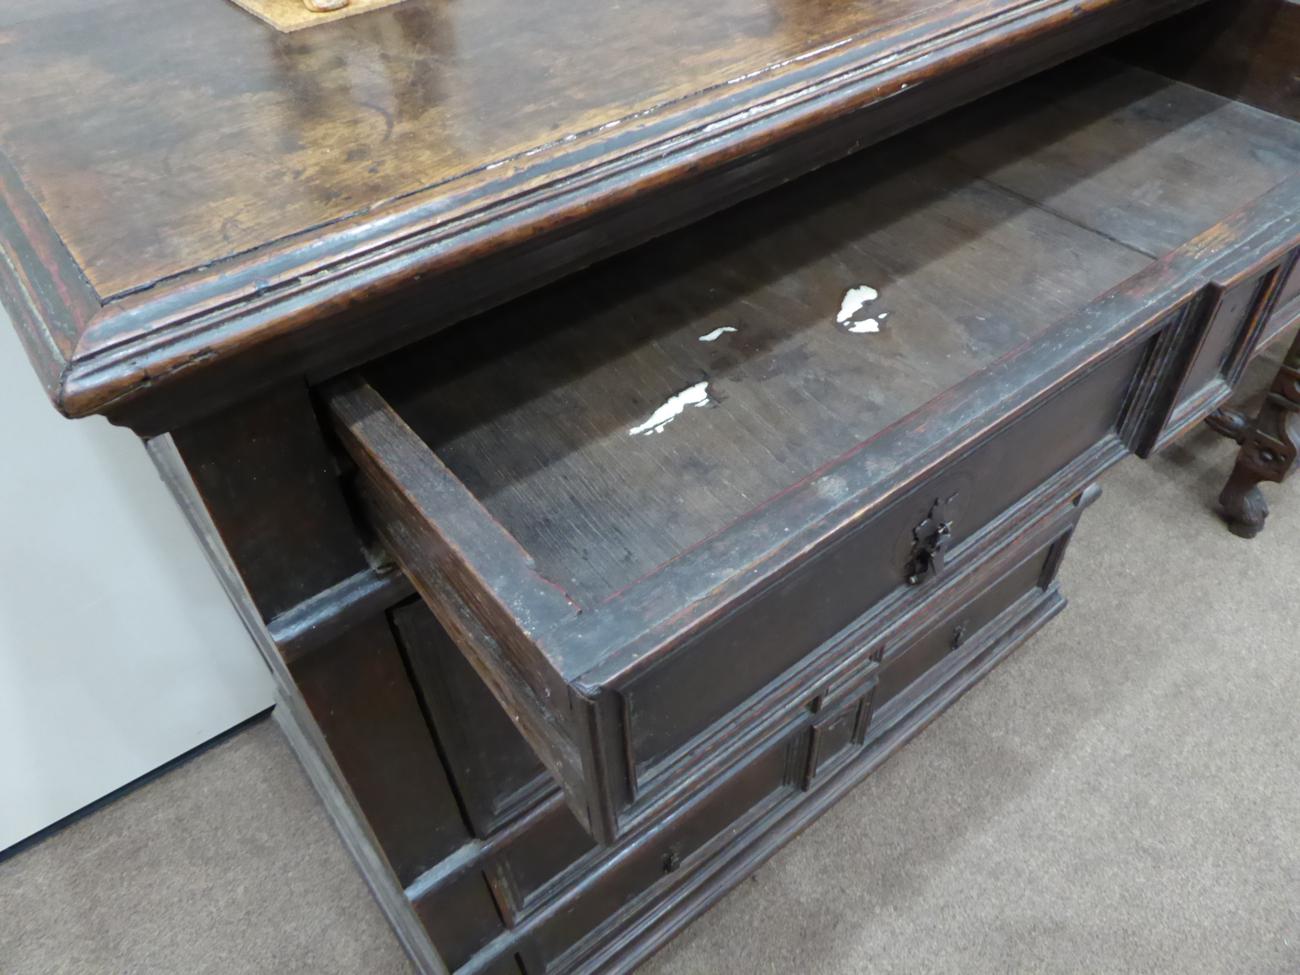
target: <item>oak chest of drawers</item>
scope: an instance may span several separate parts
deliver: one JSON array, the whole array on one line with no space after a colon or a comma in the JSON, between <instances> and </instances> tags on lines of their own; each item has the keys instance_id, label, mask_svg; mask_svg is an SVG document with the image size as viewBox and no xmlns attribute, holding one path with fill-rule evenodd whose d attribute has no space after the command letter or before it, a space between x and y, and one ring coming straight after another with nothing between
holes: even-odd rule
<instances>
[{"instance_id":1,"label":"oak chest of drawers","mask_svg":"<svg viewBox=\"0 0 1300 975\"><path fill-rule=\"evenodd\" d=\"M1 14L0 84L19 95L0 115L0 292L58 406L72 414L101 413L140 432L189 514L281 685L280 717L372 888L420 970L477 973L604 972L632 968L881 762L1065 605L1055 580L1071 536L1109 465L1159 450L1224 403L1256 349L1294 319L1300 232L1300 116L1250 91L1194 85L1146 56L1190 22L1096 50L1196 3L894 0L818 9L776 4L590 10L554 2L502 32L503 7L409 0L285 35L223 0L204 0L188 23L156 18L152 0ZM61 84L92 77L95 94L72 105Z\"/></svg>"}]
</instances>

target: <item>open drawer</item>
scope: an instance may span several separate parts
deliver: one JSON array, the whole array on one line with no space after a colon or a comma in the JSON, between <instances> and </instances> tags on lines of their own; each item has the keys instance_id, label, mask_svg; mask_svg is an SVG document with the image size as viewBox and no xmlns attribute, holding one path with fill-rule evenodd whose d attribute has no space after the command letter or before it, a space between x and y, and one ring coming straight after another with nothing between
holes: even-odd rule
<instances>
[{"instance_id":1,"label":"open drawer","mask_svg":"<svg viewBox=\"0 0 1300 975\"><path fill-rule=\"evenodd\" d=\"M817 699L844 669L845 635L923 616L959 568L1077 493L1128 450L1147 450L1209 400L1187 384L1204 362L1245 354L1296 251L1300 125L1140 71L1097 60L1066 67L513 303L339 380L325 392L342 442L357 464L358 505L566 793L576 815L598 840L610 841L673 808L750 755L793 704ZM1231 329L1219 322L1220 295L1254 281Z\"/></svg>"}]
</instances>

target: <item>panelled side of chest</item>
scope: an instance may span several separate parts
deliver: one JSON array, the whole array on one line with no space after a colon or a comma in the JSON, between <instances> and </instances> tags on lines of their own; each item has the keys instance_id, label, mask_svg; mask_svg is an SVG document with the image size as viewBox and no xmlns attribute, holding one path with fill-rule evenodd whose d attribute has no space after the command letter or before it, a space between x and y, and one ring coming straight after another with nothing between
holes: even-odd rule
<instances>
[{"instance_id":1,"label":"panelled side of chest","mask_svg":"<svg viewBox=\"0 0 1300 975\"><path fill-rule=\"evenodd\" d=\"M457 793L388 612L411 594L407 579L372 550L354 522L340 487L337 460L325 441L305 384L294 384L149 442L150 453L190 520L211 561L275 677L278 691L275 715L388 920L420 972L443 973L503 932L503 925L491 891L483 879L463 878L436 916L414 910L406 888L475 841L464 798Z\"/></svg>"}]
</instances>

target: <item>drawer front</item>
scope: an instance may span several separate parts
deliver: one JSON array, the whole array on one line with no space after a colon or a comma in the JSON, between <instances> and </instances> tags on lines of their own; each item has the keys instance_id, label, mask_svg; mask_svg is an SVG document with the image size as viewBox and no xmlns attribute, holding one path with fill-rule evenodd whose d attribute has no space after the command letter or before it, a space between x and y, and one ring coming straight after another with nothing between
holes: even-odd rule
<instances>
[{"instance_id":1,"label":"drawer front","mask_svg":"<svg viewBox=\"0 0 1300 975\"><path fill-rule=\"evenodd\" d=\"M629 897L663 873L670 873L734 819L759 805L774 791L791 784L805 788L820 775L839 764L848 749L863 744L870 720L879 655L869 655L792 714L792 730L775 743L760 748L762 757L747 764L739 774L724 777L716 795L673 820L672 828L651 827L651 838L623 844L622 848L639 850L648 842L663 854L658 861L638 854L615 887ZM497 860L493 875L513 917L526 916L563 886L575 884L618 851L596 846L567 808L557 805L529 829L527 838L510 846Z\"/></svg>"},{"instance_id":2,"label":"drawer front","mask_svg":"<svg viewBox=\"0 0 1300 975\"><path fill-rule=\"evenodd\" d=\"M561 904L533 928L532 943L549 971L566 967L557 960L608 920L641 899L672 885L676 873L689 871L716 844L725 842L729 834L792 792L803 738L793 738L771 747L753 762L712 790L705 800L674 815L659 828L612 849L604 848L592 863L584 863L578 877L563 896Z\"/></svg>"},{"instance_id":3,"label":"drawer front","mask_svg":"<svg viewBox=\"0 0 1300 975\"><path fill-rule=\"evenodd\" d=\"M552 803L543 817L529 828L526 836L506 849L491 865L489 872L511 917L518 918L527 915L550 892L574 878L591 859L598 847L567 806L561 803Z\"/></svg>"},{"instance_id":4,"label":"drawer front","mask_svg":"<svg viewBox=\"0 0 1300 975\"><path fill-rule=\"evenodd\" d=\"M491 889L482 871L473 870L459 876L453 881L419 898L414 904L417 915L433 941L444 963L453 971L466 963L477 952L506 930L493 898Z\"/></svg>"},{"instance_id":5,"label":"drawer front","mask_svg":"<svg viewBox=\"0 0 1300 975\"><path fill-rule=\"evenodd\" d=\"M940 523L950 526L942 547L950 549L971 538L1020 499L1115 432L1146 348L1136 347L1117 356L938 473L876 517L807 560L803 565L690 641L663 662L637 676L622 691L628 747L638 780L643 786L682 749L719 722L903 585L918 568L918 537L931 537ZM917 584L934 587L936 579L926 577Z\"/></svg>"},{"instance_id":6,"label":"drawer front","mask_svg":"<svg viewBox=\"0 0 1300 975\"><path fill-rule=\"evenodd\" d=\"M991 585L987 591L955 612L948 614L921 637L886 653L881 669L875 704L881 715L888 716L896 699L950 657L991 626L1004 613L1022 599L1038 590L1045 590L1052 585L1063 548L1069 541L1065 535L1031 556Z\"/></svg>"}]
</instances>

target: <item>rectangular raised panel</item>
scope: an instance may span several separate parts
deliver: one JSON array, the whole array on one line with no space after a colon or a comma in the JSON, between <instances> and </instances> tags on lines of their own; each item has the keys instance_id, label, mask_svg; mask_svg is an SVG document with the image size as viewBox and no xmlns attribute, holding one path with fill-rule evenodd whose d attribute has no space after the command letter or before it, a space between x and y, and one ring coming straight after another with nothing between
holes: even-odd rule
<instances>
[{"instance_id":1,"label":"rectangular raised panel","mask_svg":"<svg viewBox=\"0 0 1300 975\"><path fill-rule=\"evenodd\" d=\"M789 750L797 744L781 741L724 782L704 800L672 818L615 858L603 857L604 870L595 864L585 883L569 893L563 911L554 913L533 932L531 938L548 964L563 970L562 955L610 918L653 892L656 887L671 886L674 873L690 867L706 846L725 840L725 831L739 821L750 820L761 814L765 806L793 788L789 778Z\"/></svg>"},{"instance_id":2,"label":"rectangular raised panel","mask_svg":"<svg viewBox=\"0 0 1300 975\"><path fill-rule=\"evenodd\" d=\"M407 884L458 848L469 836L457 807L456 800L391 633L382 615L354 628L294 663L292 675L349 785L365 812L376 839L399 881Z\"/></svg>"},{"instance_id":3,"label":"rectangular raised panel","mask_svg":"<svg viewBox=\"0 0 1300 975\"><path fill-rule=\"evenodd\" d=\"M851 747L862 743L862 735L866 733L867 718L871 712L874 684L869 692L861 698L846 703L816 721L810 730L810 742L803 788L809 788L819 776L845 759Z\"/></svg>"},{"instance_id":4,"label":"rectangular raised panel","mask_svg":"<svg viewBox=\"0 0 1300 975\"><path fill-rule=\"evenodd\" d=\"M494 862L493 868L506 895L510 911L517 917L527 916L547 893L552 893L566 881L578 882L583 874L583 865L598 847L565 805L553 804L539 820L518 840L510 845Z\"/></svg>"},{"instance_id":5,"label":"rectangular raised panel","mask_svg":"<svg viewBox=\"0 0 1300 975\"><path fill-rule=\"evenodd\" d=\"M553 781L451 639L426 606L418 601L395 608L390 614L422 702L439 741L441 751L465 812L477 836L487 838L553 787Z\"/></svg>"},{"instance_id":6,"label":"rectangular raised panel","mask_svg":"<svg viewBox=\"0 0 1300 975\"><path fill-rule=\"evenodd\" d=\"M1054 546L1065 542L1059 541L1037 553L993 584L982 596L945 617L915 642L894 649L886 655L881 671L875 704L877 711L888 717L890 703L979 633L1020 599L1037 588L1045 588L1053 582L1049 570L1053 570Z\"/></svg>"},{"instance_id":7,"label":"rectangular raised panel","mask_svg":"<svg viewBox=\"0 0 1300 975\"><path fill-rule=\"evenodd\" d=\"M1209 317L1201 346L1189 371L1183 390L1185 396L1191 397L1216 379L1226 379L1225 372L1231 360L1246 338L1246 331L1253 313L1258 307L1275 271L1270 271L1239 283L1223 292Z\"/></svg>"},{"instance_id":8,"label":"rectangular raised panel","mask_svg":"<svg viewBox=\"0 0 1300 975\"><path fill-rule=\"evenodd\" d=\"M462 966L477 952L505 930L489 886L481 871L469 871L416 902L416 913L436 945L445 964L453 970Z\"/></svg>"},{"instance_id":9,"label":"rectangular raised panel","mask_svg":"<svg viewBox=\"0 0 1300 975\"><path fill-rule=\"evenodd\" d=\"M1266 336L1270 314L1278 307L1286 277L1294 262L1294 254L1281 259L1276 257L1263 267L1254 268L1224 287L1214 286L1207 289L1199 305L1189 310L1188 328L1191 333L1188 364L1178 386L1173 409L1158 442L1161 447L1175 439L1226 400L1256 346Z\"/></svg>"}]
</instances>

